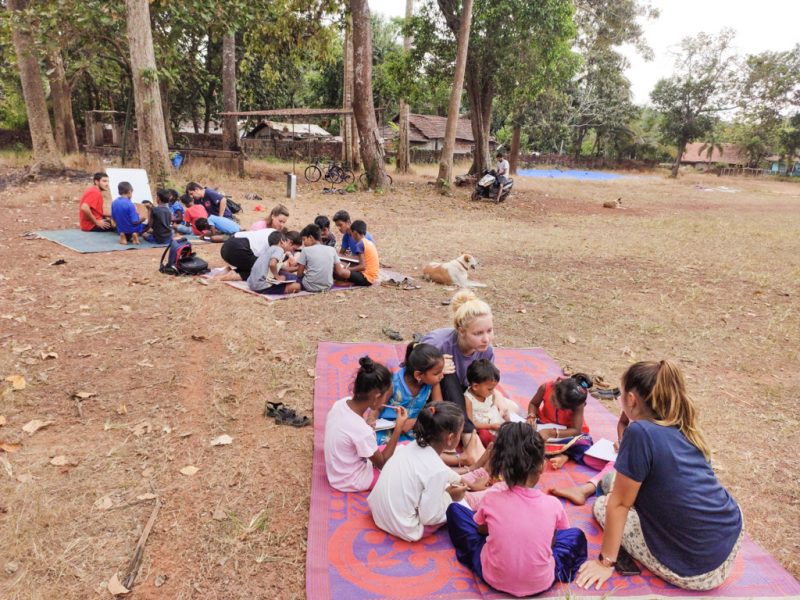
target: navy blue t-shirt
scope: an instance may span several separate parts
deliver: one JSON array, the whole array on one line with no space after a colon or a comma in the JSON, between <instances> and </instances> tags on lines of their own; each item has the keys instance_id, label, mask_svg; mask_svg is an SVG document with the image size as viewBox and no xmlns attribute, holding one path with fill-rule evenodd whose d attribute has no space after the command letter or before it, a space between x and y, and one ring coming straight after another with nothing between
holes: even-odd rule
<instances>
[{"instance_id":1,"label":"navy blue t-shirt","mask_svg":"<svg viewBox=\"0 0 800 600\"><path fill-rule=\"evenodd\" d=\"M206 209L209 215L219 215L219 208L221 201L225 198L224 195L210 188L205 188L204 192L204 196L200 202ZM226 205L224 212L223 217L230 218L232 217L232 213Z\"/></svg>"},{"instance_id":2,"label":"navy blue t-shirt","mask_svg":"<svg viewBox=\"0 0 800 600\"><path fill-rule=\"evenodd\" d=\"M639 516L645 541L653 556L677 575L687 577L707 573L719 567L728 557L742 529L742 517L737 503L720 483L703 454L675 427L661 426L646 420L637 420L629 425L623 436L615 466L616 471L641 484L634 506Z\"/></svg>"},{"instance_id":3,"label":"navy blue t-shirt","mask_svg":"<svg viewBox=\"0 0 800 600\"><path fill-rule=\"evenodd\" d=\"M342 236L341 251L349 251L351 255L355 256L358 252L358 244L352 237L349 232ZM366 234L366 239L374 242L373 238L368 231Z\"/></svg>"}]
</instances>

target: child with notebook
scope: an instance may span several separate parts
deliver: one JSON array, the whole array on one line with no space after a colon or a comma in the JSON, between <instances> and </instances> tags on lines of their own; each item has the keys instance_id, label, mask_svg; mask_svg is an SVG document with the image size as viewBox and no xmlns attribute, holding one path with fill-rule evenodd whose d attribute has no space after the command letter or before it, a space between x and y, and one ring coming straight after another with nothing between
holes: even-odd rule
<instances>
[{"instance_id":1,"label":"child with notebook","mask_svg":"<svg viewBox=\"0 0 800 600\"><path fill-rule=\"evenodd\" d=\"M377 249L373 242L368 237L366 222L358 220L352 223L350 227L352 239L356 242L353 254L358 258L358 263L349 267L349 278L346 280L357 286L369 286L378 281L380 270L380 264Z\"/></svg>"},{"instance_id":2,"label":"child with notebook","mask_svg":"<svg viewBox=\"0 0 800 600\"><path fill-rule=\"evenodd\" d=\"M519 597L538 594L550 588L556 581L571 582L587 557L587 541L581 529L571 528L561 502L535 489L544 467L544 441L528 423L504 423L498 431L490 459L491 471L503 478L506 487L494 489L485 495L476 513L459 503L450 504L447 510L447 526L458 560L497 590Z\"/></svg>"},{"instance_id":3,"label":"child with notebook","mask_svg":"<svg viewBox=\"0 0 800 600\"><path fill-rule=\"evenodd\" d=\"M300 232L303 242L303 249L296 258L298 267L296 272L298 281L287 284L285 288L285 294L295 293L302 290L315 293L331 290L335 274L338 279L347 280L349 276L348 270L343 267L334 248L320 244L321 235L319 227L314 224L309 224Z\"/></svg>"},{"instance_id":4,"label":"child with notebook","mask_svg":"<svg viewBox=\"0 0 800 600\"><path fill-rule=\"evenodd\" d=\"M314 220L315 224L320 227L321 233L321 240L324 245L330 246L335 248L336 244L336 237L330 230L330 219L324 215L318 215Z\"/></svg>"},{"instance_id":5,"label":"child with notebook","mask_svg":"<svg viewBox=\"0 0 800 600\"><path fill-rule=\"evenodd\" d=\"M440 382L443 377L444 363L443 354L433 345L411 342L407 347L403 364L393 375L393 392L388 404L379 415L382 420L394 421L396 417L395 407L401 406L406 409L408 417L400 437L401 442L414 440L413 431L419 413L428 401L437 402L442 400ZM375 433L379 444L385 443L392 434L394 430L382 430Z\"/></svg>"},{"instance_id":6,"label":"child with notebook","mask_svg":"<svg viewBox=\"0 0 800 600\"><path fill-rule=\"evenodd\" d=\"M287 253L291 250L292 244L284 232L280 231L273 231L269 236L268 240L269 246L266 252L259 256L254 264L246 283L250 289L257 292L268 292L272 294L281 294L289 281L294 281L294 275L289 280L286 275L280 273Z\"/></svg>"},{"instance_id":7,"label":"child with notebook","mask_svg":"<svg viewBox=\"0 0 800 600\"><path fill-rule=\"evenodd\" d=\"M463 498L467 488L461 482L460 477L441 460L440 455L443 451L454 449L459 443L464 423L464 414L455 404L447 402L435 402L424 408L418 415L414 429L415 442L397 448L392 458L383 469L367 500L375 523L381 530L407 541L416 541L438 529L446 521L446 511L451 502L458 502Z\"/></svg>"},{"instance_id":8,"label":"child with notebook","mask_svg":"<svg viewBox=\"0 0 800 600\"><path fill-rule=\"evenodd\" d=\"M401 405L396 408L397 427L384 448L379 450L372 427L366 423L364 415L368 410L377 411L385 404L392 390L392 375L384 365L374 362L368 355L359 359L359 368L353 384L353 395L337 401L330 410L325 421L324 453L327 478L332 487L342 492L358 492L372 489L378 479L380 470L393 455L406 418L406 411Z\"/></svg>"},{"instance_id":9,"label":"child with notebook","mask_svg":"<svg viewBox=\"0 0 800 600\"><path fill-rule=\"evenodd\" d=\"M333 222L342 236L340 255L355 255L357 252L357 243L352 236L351 225L351 218L349 214L346 210L338 210L333 217ZM369 240L374 242L372 236L366 232L365 237Z\"/></svg>"}]
</instances>

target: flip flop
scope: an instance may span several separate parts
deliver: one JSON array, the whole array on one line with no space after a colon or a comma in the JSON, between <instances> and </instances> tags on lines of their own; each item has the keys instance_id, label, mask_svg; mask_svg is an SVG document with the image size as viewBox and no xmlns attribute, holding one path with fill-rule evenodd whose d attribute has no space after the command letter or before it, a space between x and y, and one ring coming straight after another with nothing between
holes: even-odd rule
<instances>
[{"instance_id":1,"label":"flip flop","mask_svg":"<svg viewBox=\"0 0 800 600\"><path fill-rule=\"evenodd\" d=\"M300 428L309 425L312 421L306 416L300 416L295 414L291 415L287 414L279 414L275 419L276 423L285 425L289 425Z\"/></svg>"},{"instance_id":2,"label":"flip flop","mask_svg":"<svg viewBox=\"0 0 800 600\"><path fill-rule=\"evenodd\" d=\"M403 337L399 332L388 327L383 327L382 332L390 339L397 341L403 341Z\"/></svg>"},{"instance_id":3,"label":"flip flop","mask_svg":"<svg viewBox=\"0 0 800 600\"><path fill-rule=\"evenodd\" d=\"M267 401L264 408L263 415L266 417L275 417L283 411L287 410L291 410L286 407L282 402L271 402Z\"/></svg>"}]
</instances>

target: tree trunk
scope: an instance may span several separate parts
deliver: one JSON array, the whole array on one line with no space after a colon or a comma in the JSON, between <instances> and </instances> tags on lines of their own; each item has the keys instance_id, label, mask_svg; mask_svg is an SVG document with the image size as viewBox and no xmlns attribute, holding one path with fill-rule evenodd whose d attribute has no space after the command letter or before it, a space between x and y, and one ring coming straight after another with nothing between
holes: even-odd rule
<instances>
[{"instance_id":1,"label":"tree trunk","mask_svg":"<svg viewBox=\"0 0 800 600\"><path fill-rule=\"evenodd\" d=\"M384 152L376 118L373 101L372 76L372 37L370 11L367 0L350 0L350 10L352 15L353 71L354 75L353 88L353 109L360 141L360 153L370 188L384 187L386 183L384 164Z\"/></svg>"},{"instance_id":2,"label":"tree trunk","mask_svg":"<svg viewBox=\"0 0 800 600\"><path fill-rule=\"evenodd\" d=\"M521 127L515 120L513 125L511 146L510 153L510 175L516 175L518 167L520 149Z\"/></svg>"},{"instance_id":3,"label":"tree trunk","mask_svg":"<svg viewBox=\"0 0 800 600\"><path fill-rule=\"evenodd\" d=\"M353 25L352 19L352 15L348 15L345 32L344 89L343 93L344 101L344 108L353 110L354 86L355 75L354 68ZM345 142L346 148L347 160L351 165L354 170L360 169L359 148L359 138L354 115L346 115L345 120L347 137Z\"/></svg>"},{"instance_id":4,"label":"tree trunk","mask_svg":"<svg viewBox=\"0 0 800 600\"><path fill-rule=\"evenodd\" d=\"M159 88L162 106L162 110L165 129L165 134L168 147L173 146L174 144L174 138L171 123L171 104L169 100L169 92L167 80L161 80Z\"/></svg>"},{"instance_id":5,"label":"tree trunk","mask_svg":"<svg viewBox=\"0 0 800 600\"><path fill-rule=\"evenodd\" d=\"M223 112L237 112L236 82L236 64L235 31L225 32L223 39L222 60ZM238 126L237 116L224 116L223 121L223 150L239 151Z\"/></svg>"},{"instance_id":6,"label":"tree trunk","mask_svg":"<svg viewBox=\"0 0 800 600\"><path fill-rule=\"evenodd\" d=\"M55 139L58 150L63 154L77 153L79 149L71 100L71 87L67 80L62 57L60 51L54 50L48 58L49 72L48 76L50 84L53 110Z\"/></svg>"},{"instance_id":7,"label":"tree trunk","mask_svg":"<svg viewBox=\"0 0 800 600\"><path fill-rule=\"evenodd\" d=\"M401 98L399 108L399 132L397 148L397 171L400 173L408 173L410 165L410 139L409 106L405 98ZM405 24L408 25L413 16L413 0L406 0ZM406 33L403 42L404 52L407 57L411 48L411 37Z\"/></svg>"},{"instance_id":8,"label":"tree trunk","mask_svg":"<svg viewBox=\"0 0 800 600\"><path fill-rule=\"evenodd\" d=\"M26 108L32 143L33 161L30 172L34 175L43 172L57 172L65 170L59 155L49 117L41 72L35 51L35 43L32 34L25 24L19 24L12 18L12 35ZM27 8L28 0L7 0L6 4L11 13L23 11Z\"/></svg>"},{"instance_id":9,"label":"tree trunk","mask_svg":"<svg viewBox=\"0 0 800 600\"><path fill-rule=\"evenodd\" d=\"M478 74L476 69L471 66L467 71L465 77L465 84L469 102L471 123L474 140L473 162L468 173L480 175L490 167L489 144L493 94L492 84L490 80L485 80Z\"/></svg>"},{"instance_id":10,"label":"tree trunk","mask_svg":"<svg viewBox=\"0 0 800 600\"><path fill-rule=\"evenodd\" d=\"M457 40L457 50L454 79L450 97L443 148L441 152L437 182L442 190L448 189L452 182L453 158L456 136L467 57L472 16L472 0L464 0Z\"/></svg>"},{"instance_id":11,"label":"tree trunk","mask_svg":"<svg viewBox=\"0 0 800 600\"><path fill-rule=\"evenodd\" d=\"M678 153L674 163L672 165L670 177L673 178L677 178L681 160L686 148L688 142L682 139L678 145Z\"/></svg>"},{"instance_id":12,"label":"tree trunk","mask_svg":"<svg viewBox=\"0 0 800 600\"><path fill-rule=\"evenodd\" d=\"M131 60L138 139L139 159L141 166L147 171L151 181L156 185L166 180L170 171L169 154L165 131L164 116L161 101L153 44L148 0L126 0L127 24Z\"/></svg>"}]
</instances>

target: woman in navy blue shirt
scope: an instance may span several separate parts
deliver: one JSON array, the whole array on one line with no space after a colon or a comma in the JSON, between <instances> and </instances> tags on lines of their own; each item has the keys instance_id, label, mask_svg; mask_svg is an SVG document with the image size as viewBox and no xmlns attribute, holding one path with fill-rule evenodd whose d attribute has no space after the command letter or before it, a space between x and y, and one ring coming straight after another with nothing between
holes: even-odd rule
<instances>
[{"instance_id":1,"label":"woman in navy blue shirt","mask_svg":"<svg viewBox=\"0 0 800 600\"><path fill-rule=\"evenodd\" d=\"M676 366L668 361L635 363L622 376L620 403L631 422L624 434L615 466L616 475L610 494L597 499L594 506L594 515L605 531L600 555L582 566L576 581L582 587L600 586L612 575L620 546L657 576L678 587L693 590L710 590L722 584L729 574L743 538L743 522L740 509L729 493L719 482L710 464L710 450L698 425L694 403L687 393L684 378Z\"/></svg>"}]
</instances>

